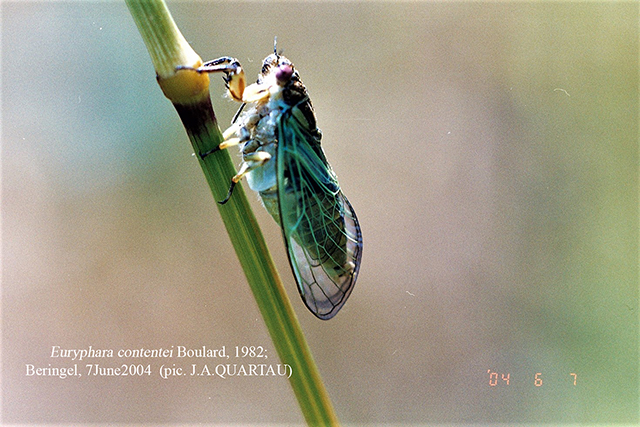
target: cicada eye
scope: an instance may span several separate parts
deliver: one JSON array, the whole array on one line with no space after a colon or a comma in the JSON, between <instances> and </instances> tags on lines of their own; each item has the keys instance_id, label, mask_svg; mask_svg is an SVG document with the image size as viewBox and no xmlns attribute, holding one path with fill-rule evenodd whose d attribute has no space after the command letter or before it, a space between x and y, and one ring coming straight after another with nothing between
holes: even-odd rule
<instances>
[{"instance_id":1,"label":"cicada eye","mask_svg":"<svg viewBox=\"0 0 640 427\"><path fill-rule=\"evenodd\" d=\"M291 78L294 72L293 67L288 64L284 64L279 66L277 70L275 75L277 81L280 86L284 86Z\"/></svg>"}]
</instances>

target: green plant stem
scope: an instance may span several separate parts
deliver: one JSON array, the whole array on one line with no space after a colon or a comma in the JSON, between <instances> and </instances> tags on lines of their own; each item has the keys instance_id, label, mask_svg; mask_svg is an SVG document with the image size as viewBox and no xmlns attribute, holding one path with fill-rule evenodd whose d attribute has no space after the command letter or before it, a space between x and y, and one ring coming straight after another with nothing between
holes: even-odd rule
<instances>
[{"instance_id":1,"label":"green plant stem","mask_svg":"<svg viewBox=\"0 0 640 427\"><path fill-rule=\"evenodd\" d=\"M241 185L237 185L233 195L227 204L217 206L246 277L282 363L291 367L290 383L308 425L338 425L338 420L317 368L258 225ZM207 75L188 70L174 71L178 65L198 66L202 61L186 42L175 25L163 1L159 0L125 0L148 49L158 76L158 81L164 93L173 103L184 125L196 153L204 153L219 145L222 139L209 98ZM226 195L231 178L235 173L233 162L227 150L222 150L203 158L197 156L215 200L222 200Z\"/></svg>"}]
</instances>

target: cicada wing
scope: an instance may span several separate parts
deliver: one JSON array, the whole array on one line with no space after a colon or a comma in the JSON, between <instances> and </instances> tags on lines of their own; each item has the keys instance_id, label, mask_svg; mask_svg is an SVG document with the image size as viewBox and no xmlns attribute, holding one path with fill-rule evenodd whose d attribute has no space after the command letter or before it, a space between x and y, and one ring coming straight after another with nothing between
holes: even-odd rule
<instances>
[{"instance_id":1,"label":"cicada wing","mask_svg":"<svg viewBox=\"0 0 640 427\"><path fill-rule=\"evenodd\" d=\"M320 319L330 319L337 313L347 300L355 284L359 270L363 244L360 226L353 208L341 191L337 180L320 147L320 137L318 132L311 132L288 110L282 114L278 126L278 149L277 156L278 196L281 225L291 267L296 278L299 292L309 310Z\"/></svg>"}]
</instances>

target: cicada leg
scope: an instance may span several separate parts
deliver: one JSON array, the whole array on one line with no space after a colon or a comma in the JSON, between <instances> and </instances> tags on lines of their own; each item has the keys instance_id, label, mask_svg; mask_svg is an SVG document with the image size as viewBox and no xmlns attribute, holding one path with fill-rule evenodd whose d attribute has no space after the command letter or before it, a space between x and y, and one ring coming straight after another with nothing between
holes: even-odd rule
<instances>
[{"instance_id":1,"label":"cicada leg","mask_svg":"<svg viewBox=\"0 0 640 427\"><path fill-rule=\"evenodd\" d=\"M211 73L222 72L225 74L223 78L230 97L239 102L243 102L242 100L246 82L244 72L238 60L231 57L221 57L216 59L206 62L197 68L186 66L180 66L176 67L176 70L192 70L201 73Z\"/></svg>"},{"instance_id":2,"label":"cicada leg","mask_svg":"<svg viewBox=\"0 0 640 427\"><path fill-rule=\"evenodd\" d=\"M204 160L208 156L213 153L220 150L239 145L240 143L245 142L249 138L243 138L243 139L233 136L240 130L241 126L235 123L223 132L223 142L217 146L210 150L200 154L200 157Z\"/></svg>"},{"instance_id":3,"label":"cicada leg","mask_svg":"<svg viewBox=\"0 0 640 427\"><path fill-rule=\"evenodd\" d=\"M272 155L264 151L257 151L243 155L243 162L239 171L231 180L231 184L227 195L224 200L217 202L220 204L225 204L230 198L233 192L235 186L246 174L255 169L262 166L267 161L271 159Z\"/></svg>"}]
</instances>

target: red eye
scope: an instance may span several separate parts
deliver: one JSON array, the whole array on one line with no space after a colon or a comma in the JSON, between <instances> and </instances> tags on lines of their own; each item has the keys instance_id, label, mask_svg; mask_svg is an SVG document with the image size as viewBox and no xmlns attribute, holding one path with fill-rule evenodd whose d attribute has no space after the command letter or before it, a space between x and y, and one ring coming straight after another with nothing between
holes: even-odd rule
<instances>
[{"instance_id":1,"label":"red eye","mask_svg":"<svg viewBox=\"0 0 640 427\"><path fill-rule=\"evenodd\" d=\"M280 65L276 71L276 79L277 79L279 83L284 84L288 82L293 74L294 71L292 66L284 64L285 65Z\"/></svg>"}]
</instances>

